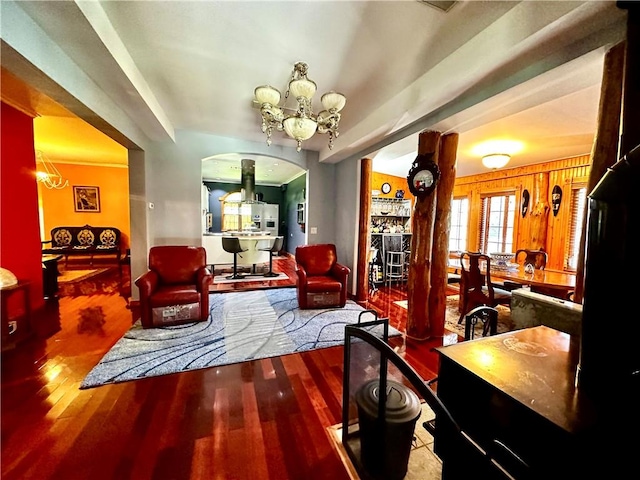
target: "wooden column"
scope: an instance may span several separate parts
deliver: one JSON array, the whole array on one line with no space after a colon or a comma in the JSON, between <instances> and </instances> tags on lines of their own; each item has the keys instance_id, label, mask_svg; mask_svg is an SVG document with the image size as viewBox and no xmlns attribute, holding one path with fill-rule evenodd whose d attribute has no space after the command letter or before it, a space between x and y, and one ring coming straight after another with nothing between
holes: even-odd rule
<instances>
[{"instance_id":1,"label":"wooden column","mask_svg":"<svg viewBox=\"0 0 640 480\"><path fill-rule=\"evenodd\" d=\"M440 141L439 156L438 164L441 176L436 189L436 207L433 238L430 286L428 301L428 315L431 327L431 337L444 337L444 332L446 309L446 293L448 273L449 241L452 197L456 174L456 157L459 134L455 133L443 135Z\"/></svg>"},{"instance_id":2,"label":"wooden column","mask_svg":"<svg viewBox=\"0 0 640 480\"><path fill-rule=\"evenodd\" d=\"M549 192L549 173L539 173L534 176L533 206L531 209L530 219L531 231L531 240L530 245L525 247L531 249L538 249L542 248L548 251L546 244L548 216L550 208L548 200Z\"/></svg>"},{"instance_id":3,"label":"wooden column","mask_svg":"<svg viewBox=\"0 0 640 480\"><path fill-rule=\"evenodd\" d=\"M620 123L624 71L625 51L625 42L621 42L610 49L605 55L599 105L598 122L590 159L591 165L588 182L587 193L591 192L608 168L616 162L618 158ZM585 206L585 214L583 220L576 276L576 288L573 301L577 303L582 303L584 286L584 268L588 203Z\"/></svg>"},{"instance_id":4,"label":"wooden column","mask_svg":"<svg viewBox=\"0 0 640 480\"><path fill-rule=\"evenodd\" d=\"M418 340L427 340L431 334L430 320L428 314L428 299L430 288L430 279L433 231L435 215L436 195L432 194L422 198L416 198L412 219L412 237L407 292L408 290L407 337ZM425 155L433 154L433 162L438 163L440 133L435 131L424 131L419 134L418 155Z\"/></svg>"},{"instance_id":5,"label":"wooden column","mask_svg":"<svg viewBox=\"0 0 640 480\"><path fill-rule=\"evenodd\" d=\"M368 297L369 286L368 279L369 266L367 261L370 244L370 227L371 195L371 184L372 160L368 158L361 159L360 184L360 203L359 226L358 249L356 291L356 301L366 301Z\"/></svg>"}]
</instances>

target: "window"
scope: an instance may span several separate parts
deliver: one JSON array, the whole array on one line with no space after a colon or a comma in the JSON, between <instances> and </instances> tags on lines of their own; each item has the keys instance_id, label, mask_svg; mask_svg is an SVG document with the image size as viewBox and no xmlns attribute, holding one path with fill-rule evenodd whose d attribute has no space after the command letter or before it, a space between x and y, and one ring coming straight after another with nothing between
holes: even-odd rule
<instances>
[{"instance_id":1,"label":"window","mask_svg":"<svg viewBox=\"0 0 640 480\"><path fill-rule=\"evenodd\" d=\"M571 193L570 216L568 241L566 245L565 258L565 269L576 271L580 249L580 240L583 228L584 219L586 208L587 191L586 187L579 187L577 188L572 188Z\"/></svg>"},{"instance_id":2,"label":"window","mask_svg":"<svg viewBox=\"0 0 640 480\"><path fill-rule=\"evenodd\" d=\"M513 252L513 241L515 217L515 209L516 197L513 193L484 196L481 201L481 210L479 232L480 232L479 247L480 251L485 253L502 252Z\"/></svg>"},{"instance_id":3,"label":"window","mask_svg":"<svg viewBox=\"0 0 640 480\"><path fill-rule=\"evenodd\" d=\"M251 206L241 203L241 192L233 192L220 199L222 204L221 213L222 211L222 231L238 231L243 229L252 223L250 207Z\"/></svg>"},{"instance_id":4,"label":"window","mask_svg":"<svg viewBox=\"0 0 640 480\"><path fill-rule=\"evenodd\" d=\"M449 238L449 251L463 251L467 250L468 211L469 202L467 197L463 197L461 198L453 199L451 211L451 222Z\"/></svg>"}]
</instances>

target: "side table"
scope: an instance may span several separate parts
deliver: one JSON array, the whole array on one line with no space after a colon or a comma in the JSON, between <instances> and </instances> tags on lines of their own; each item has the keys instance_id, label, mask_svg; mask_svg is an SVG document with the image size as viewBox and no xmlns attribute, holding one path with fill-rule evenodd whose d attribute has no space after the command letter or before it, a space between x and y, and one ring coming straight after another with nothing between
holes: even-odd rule
<instances>
[{"instance_id":1,"label":"side table","mask_svg":"<svg viewBox=\"0 0 640 480\"><path fill-rule=\"evenodd\" d=\"M0 289L0 309L1 329L2 351L14 348L20 342L30 337L32 333L30 322L30 283L25 281L20 281L18 284ZM11 299L21 297L22 302L16 301Z\"/></svg>"},{"instance_id":2,"label":"side table","mask_svg":"<svg viewBox=\"0 0 640 480\"><path fill-rule=\"evenodd\" d=\"M53 299L57 298L58 284L58 278L59 274L58 267L58 261L62 259L64 255L42 255L43 275L43 295L45 299Z\"/></svg>"}]
</instances>

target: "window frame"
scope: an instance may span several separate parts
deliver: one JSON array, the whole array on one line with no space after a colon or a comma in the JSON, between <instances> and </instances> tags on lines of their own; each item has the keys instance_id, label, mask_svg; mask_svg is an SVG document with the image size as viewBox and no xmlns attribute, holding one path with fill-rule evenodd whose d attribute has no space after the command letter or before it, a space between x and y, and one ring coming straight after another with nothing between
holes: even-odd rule
<instances>
[{"instance_id":1,"label":"window frame","mask_svg":"<svg viewBox=\"0 0 640 480\"><path fill-rule=\"evenodd\" d=\"M570 184L569 206L567 214L565 237L566 240L563 251L563 270L575 273L577 269L580 252L580 245L583 244L582 237L585 227L585 218L587 214L588 204L588 183L586 179L573 179ZM569 259L571 258L572 248L577 243L578 248L575 260L576 264L575 267L570 264ZM582 212L574 212L575 209L580 207L580 201L579 196L582 189L584 192L584 200ZM581 228L580 232L574 232L574 228Z\"/></svg>"},{"instance_id":2,"label":"window frame","mask_svg":"<svg viewBox=\"0 0 640 480\"><path fill-rule=\"evenodd\" d=\"M470 210L471 200L468 195L460 195L452 198L451 203L451 219L450 223L448 247L450 252L456 252L468 250L470 217ZM458 233L464 230L464 238L455 237L458 248L452 248L452 243L453 225L454 203L457 201L466 201L466 226L460 223Z\"/></svg>"},{"instance_id":3,"label":"window frame","mask_svg":"<svg viewBox=\"0 0 640 480\"><path fill-rule=\"evenodd\" d=\"M476 241L477 250L487 254L493 253L487 251L490 219L490 209L485 216L485 212L490 203L490 198L499 197L506 197L506 203L501 228L503 232L500 251L511 251L515 248L516 240L516 236L519 226L519 211L521 199L519 189L508 188L503 189L487 190L479 193L480 209L478 213L478 229ZM510 242L505 239L509 228L508 219L508 215L510 211L513 216L513 220ZM508 199L507 198L513 196L513 210L509 210ZM509 242L511 247L507 249Z\"/></svg>"}]
</instances>

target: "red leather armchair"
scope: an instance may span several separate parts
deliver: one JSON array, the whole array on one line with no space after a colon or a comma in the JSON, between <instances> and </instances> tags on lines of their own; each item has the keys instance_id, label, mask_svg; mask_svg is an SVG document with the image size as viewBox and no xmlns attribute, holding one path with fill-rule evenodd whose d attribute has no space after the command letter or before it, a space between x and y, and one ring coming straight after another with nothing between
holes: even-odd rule
<instances>
[{"instance_id":1,"label":"red leather armchair","mask_svg":"<svg viewBox=\"0 0 640 480\"><path fill-rule=\"evenodd\" d=\"M206 320L209 313L209 286L212 280L212 276L206 265L206 252L203 247L187 246L155 246L149 250L149 270L134 281L140 292L141 321L143 328L147 328Z\"/></svg>"},{"instance_id":2,"label":"red leather armchair","mask_svg":"<svg viewBox=\"0 0 640 480\"><path fill-rule=\"evenodd\" d=\"M346 303L347 278L350 272L349 268L338 263L335 245L331 244L317 244L315 245L306 245L297 247L295 253L297 280L297 295L299 307L305 309L331 307L344 307Z\"/></svg>"}]
</instances>

